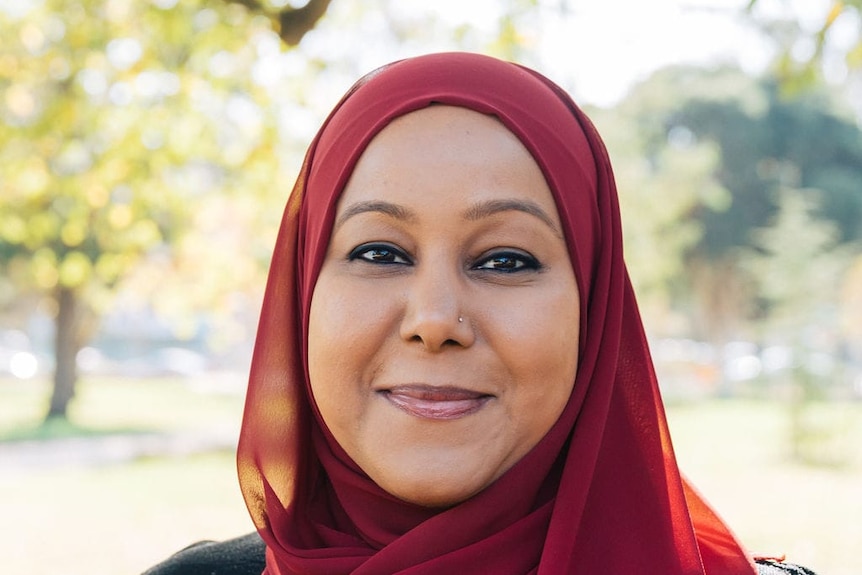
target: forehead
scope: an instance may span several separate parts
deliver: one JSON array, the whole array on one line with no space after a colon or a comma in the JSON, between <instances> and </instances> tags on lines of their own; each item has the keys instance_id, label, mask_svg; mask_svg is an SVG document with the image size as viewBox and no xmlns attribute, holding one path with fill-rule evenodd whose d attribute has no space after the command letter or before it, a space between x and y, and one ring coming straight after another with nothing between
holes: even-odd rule
<instances>
[{"instance_id":1,"label":"forehead","mask_svg":"<svg viewBox=\"0 0 862 575\"><path fill-rule=\"evenodd\" d=\"M361 156L368 164L370 159L402 153L406 155L414 153L416 147L423 147L428 152L434 151L434 157L426 156L429 160L439 160L456 164L483 160L483 151L498 153L508 153L515 156L529 153L517 137L495 117L465 108L446 105L432 105L396 118L374 137Z\"/></svg>"},{"instance_id":2,"label":"forehead","mask_svg":"<svg viewBox=\"0 0 862 575\"><path fill-rule=\"evenodd\" d=\"M540 168L522 142L495 117L457 106L435 105L396 118L375 136L360 156L341 198L340 205L354 201L400 198L406 200L418 200L417 196L451 200L480 201L493 198L528 199L540 204L549 211L556 212L553 198Z\"/></svg>"}]
</instances>

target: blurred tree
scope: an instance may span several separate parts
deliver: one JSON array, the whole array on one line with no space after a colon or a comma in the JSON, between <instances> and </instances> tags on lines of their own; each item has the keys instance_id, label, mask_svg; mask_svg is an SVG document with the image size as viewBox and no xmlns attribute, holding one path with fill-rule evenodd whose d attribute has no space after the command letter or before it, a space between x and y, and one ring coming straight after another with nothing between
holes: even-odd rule
<instances>
[{"instance_id":1,"label":"blurred tree","mask_svg":"<svg viewBox=\"0 0 862 575\"><path fill-rule=\"evenodd\" d=\"M812 422L805 418L811 404L824 396L824 391L837 382L835 363L831 358L838 356L836 343L840 327L839 298L842 278L848 270L852 254L848 244L840 244L838 225L818 215L816 197L794 187L780 187L776 193L778 209L769 226L755 230L752 234L752 246L741 252L742 264L756 283L762 311L759 323L760 339L772 354L786 355L786 360L767 366L768 375L782 379L781 383L789 390L791 452L794 458L807 462L818 461L825 455Z\"/></svg>"},{"instance_id":2,"label":"blurred tree","mask_svg":"<svg viewBox=\"0 0 862 575\"><path fill-rule=\"evenodd\" d=\"M724 148L715 140L702 137L685 124L673 121L680 107L689 102L704 99L731 102L746 109L759 101L755 83L737 70L716 70L708 72L684 68L669 68L659 71L646 81L634 87L624 101L614 109L600 112L596 116L614 159L625 229L627 261L646 315L657 336L698 336L717 343L743 319L739 313L727 313L741 306L741 294L728 271L716 262L701 266L689 256L703 241L705 227L700 214L723 213L731 204L732 194L720 177ZM692 303L691 292L699 293L700 284L705 284L714 298L702 299L687 308L682 302ZM720 280L721 290L711 288Z\"/></svg>"},{"instance_id":3,"label":"blurred tree","mask_svg":"<svg viewBox=\"0 0 862 575\"><path fill-rule=\"evenodd\" d=\"M852 70L862 69L862 0L831 0L819 4L824 8L817 23L805 22L788 16L792 12L786 11L779 17L758 10L766 3L761 0L749 0L747 12L778 45L779 53L773 65L773 69L783 88L792 93L817 85L822 77L824 65Z\"/></svg>"},{"instance_id":4,"label":"blurred tree","mask_svg":"<svg viewBox=\"0 0 862 575\"><path fill-rule=\"evenodd\" d=\"M675 316L673 302L680 294L676 292L685 273L685 255L702 237L702 226L690 214L709 206L722 206L728 195L715 176L719 160L718 147L710 142L695 142L691 134L680 132L668 133L666 142L659 149L648 154L649 130L637 130L637 126L654 115L650 100L632 97L616 108L608 110L595 109L588 111L598 126L614 162L617 186L620 192L627 264L641 304L641 311L654 334L670 335L685 330Z\"/></svg>"},{"instance_id":5,"label":"blurred tree","mask_svg":"<svg viewBox=\"0 0 862 575\"><path fill-rule=\"evenodd\" d=\"M518 32L534 19L533 0L504 0L489 17L497 25L477 27L463 19L436 16L387 0L374 7L328 1L238 0L25 0L0 4L0 120L0 266L5 271L0 297L21 302L23 294L42 293L56 319L56 367L49 416L63 416L74 393L77 353L117 294L144 302L160 315L184 319L175 326L189 334L193 310L229 314L254 305L243 293L259 290L289 180L297 141L307 142L321 118L357 75L384 61L427 50L460 48L509 55L531 39ZM325 31L303 42L303 51L284 50L302 40L326 11ZM215 338L240 337L223 328Z\"/></svg>"},{"instance_id":6,"label":"blurred tree","mask_svg":"<svg viewBox=\"0 0 862 575\"><path fill-rule=\"evenodd\" d=\"M733 68L708 71L686 68L672 68L661 71L633 90L620 109L631 109L644 157L653 165L659 165L668 150L683 143L692 149L705 145L717 146L718 154L712 174L717 183L704 189L704 181L689 186L689 210L682 215L689 225L696 224L701 232L683 255L687 273L678 280L688 282L687 290L694 299L691 315L699 320L699 335L719 345L743 334L752 306L752 295L746 287L746 272L739 266L739 249L752 246L752 231L767 226L778 210L776 190L791 185L818 202L818 214L838 227L840 242L849 243L862 238L862 198L858 182L862 181L862 133L854 121L840 114L841 109L825 91L812 91L791 100L781 97L774 81L751 79ZM694 201L706 189L725 190L708 194L709 201Z\"/></svg>"},{"instance_id":7,"label":"blurred tree","mask_svg":"<svg viewBox=\"0 0 862 575\"><path fill-rule=\"evenodd\" d=\"M108 305L114 289L144 259L170 254L179 246L188 222L198 219L202 198L217 190L271 193L273 175L280 172L275 158L276 120L266 118L266 68L254 68L262 52L273 53L270 22L236 3L164 0L48 0L0 5L0 117L3 123L0 139L0 264L15 285L47 294L56 318L55 374L48 417L65 417L76 383L76 355ZM278 12L280 37L296 42L314 23L328 3L317 0L293 16L288 9Z\"/></svg>"},{"instance_id":8,"label":"blurred tree","mask_svg":"<svg viewBox=\"0 0 862 575\"><path fill-rule=\"evenodd\" d=\"M825 88L791 99L781 98L776 83L768 79L753 79L734 69L704 70L692 68L671 68L659 72L646 82L634 89L622 108L635 107L647 157L653 158L662 153L670 142L685 139L692 145L708 142L718 146L721 157L715 175L730 194L724 202L703 205L697 215L704 225L704 234L697 249L712 256L749 243L750 229L764 226L773 215L777 206L773 192L789 178L812 194L821 195L821 214L839 224L842 242L862 238L862 194L858 193L858 182L862 174L862 130Z\"/></svg>"},{"instance_id":9,"label":"blurred tree","mask_svg":"<svg viewBox=\"0 0 862 575\"><path fill-rule=\"evenodd\" d=\"M270 19L272 27L287 46L296 46L307 32L313 28L326 12L331 0L307 0L302 6L293 7L291 2L281 1L277 2L254 0L225 0L244 6L254 12L265 15Z\"/></svg>"},{"instance_id":10,"label":"blurred tree","mask_svg":"<svg viewBox=\"0 0 862 575\"><path fill-rule=\"evenodd\" d=\"M741 252L745 266L758 284L758 291L768 319L762 328L767 334L765 339L778 340L799 350L806 348L801 344L812 316L834 315L834 307L841 284L836 278L841 278L848 267L851 255L846 244L840 244L837 225L817 215L816 200L801 189L782 188L776 193L779 197L779 208L769 226L755 230L752 235L752 247Z\"/></svg>"},{"instance_id":11,"label":"blurred tree","mask_svg":"<svg viewBox=\"0 0 862 575\"><path fill-rule=\"evenodd\" d=\"M734 336L740 324L729 323L727 318L744 316L753 311L752 300L744 295L745 272L737 266L739 248L752 245L752 230L766 226L778 212L777 191L786 185L798 188L817 205L817 217L825 219L837 228L839 241L849 243L862 238L862 195L858 184L862 179L862 133L852 120L837 115L825 96L809 92L791 100L780 97L778 88L773 82L766 81L759 84L764 107L759 110L746 110L727 102L693 101L682 107L671 121L688 127L701 138L717 142L723 151L718 178L731 193L731 204L723 211L704 211L697 215L704 227L704 236L690 255L694 269L708 269L718 263L723 275L699 282L703 301L721 302L729 294L737 294L736 314L729 313L729 305L720 305L707 312L709 330L718 341Z\"/></svg>"},{"instance_id":12,"label":"blurred tree","mask_svg":"<svg viewBox=\"0 0 862 575\"><path fill-rule=\"evenodd\" d=\"M851 380L855 378L856 393L862 392L862 253L858 253L850 265L841 288L839 304L842 311L840 319L841 334L846 344L843 354L848 367L847 374Z\"/></svg>"},{"instance_id":13,"label":"blurred tree","mask_svg":"<svg viewBox=\"0 0 862 575\"><path fill-rule=\"evenodd\" d=\"M684 103L670 119L675 125L686 126L700 138L715 141L723 149L719 178L733 194L733 200L725 212L704 212L705 233L701 247L703 251L715 255L748 242L748 230L762 226L774 213L777 206L773 192L788 179L811 194L822 196L820 203L822 215L839 225L842 241L851 241L862 237L862 196L859 192L859 179L862 175L862 132L852 119L840 116L836 106L823 94L809 93L790 100L781 98L774 82L762 81L759 86L762 109L747 110L734 101L694 100Z\"/></svg>"}]
</instances>

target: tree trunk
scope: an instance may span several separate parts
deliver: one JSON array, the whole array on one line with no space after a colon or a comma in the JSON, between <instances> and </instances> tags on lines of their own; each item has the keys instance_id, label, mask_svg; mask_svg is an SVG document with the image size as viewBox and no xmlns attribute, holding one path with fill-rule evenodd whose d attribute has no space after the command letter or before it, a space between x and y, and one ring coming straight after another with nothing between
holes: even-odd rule
<instances>
[{"instance_id":1,"label":"tree trunk","mask_svg":"<svg viewBox=\"0 0 862 575\"><path fill-rule=\"evenodd\" d=\"M80 348L79 311L79 304L76 292L72 288L59 287L56 296L58 308L55 324L55 368L52 393L47 418L66 418L68 406L75 394L75 386L77 378L76 357Z\"/></svg>"}]
</instances>

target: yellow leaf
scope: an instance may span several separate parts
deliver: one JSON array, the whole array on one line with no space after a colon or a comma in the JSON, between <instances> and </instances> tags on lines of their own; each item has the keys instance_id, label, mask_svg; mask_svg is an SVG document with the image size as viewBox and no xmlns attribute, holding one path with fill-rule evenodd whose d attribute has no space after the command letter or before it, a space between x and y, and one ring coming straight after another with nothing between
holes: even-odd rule
<instances>
[{"instance_id":1,"label":"yellow leaf","mask_svg":"<svg viewBox=\"0 0 862 575\"><path fill-rule=\"evenodd\" d=\"M30 90L26 87L17 83L7 90L5 100L6 106L12 114L22 119L27 118L35 112L36 106L36 101Z\"/></svg>"},{"instance_id":2,"label":"yellow leaf","mask_svg":"<svg viewBox=\"0 0 862 575\"><path fill-rule=\"evenodd\" d=\"M13 55L4 55L0 57L0 77L4 77L9 78L16 74L18 70L18 61Z\"/></svg>"},{"instance_id":3,"label":"yellow leaf","mask_svg":"<svg viewBox=\"0 0 862 575\"><path fill-rule=\"evenodd\" d=\"M132 210L130 206L123 204L119 204L111 206L108 217L109 223L116 229L123 229L127 227L131 224L133 216Z\"/></svg>"},{"instance_id":4,"label":"yellow leaf","mask_svg":"<svg viewBox=\"0 0 862 575\"><path fill-rule=\"evenodd\" d=\"M840 14L844 11L845 5L843 1L838 0L833 2L831 6L825 22L823 28L825 30L829 28L833 24Z\"/></svg>"},{"instance_id":5,"label":"yellow leaf","mask_svg":"<svg viewBox=\"0 0 862 575\"><path fill-rule=\"evenodd\" d=\"M96 263L95 271L99 279L106 284L110 284L116 281L125 270L124 261L118 254L106 253L100 256Z\"/></svg>"},{"instance_id":6,"label":"yellow leaf","mask_svg":"<svg viewBox=\"0 0 862 575\"><path fill-rule=\"evenodd\" d=\"M49 290L56 286L59 278L56 256L49 248L43 248L36 251L31 260L31 269L36 283L38 287L44 290Z\"/></svg>"},{"instance_id":7,"label":"yellow leaf","mask_svg":"<svg viewBox=\"0 0 862 575\"><path fill-rule=\"evenodd\" d=\"M132 240L135 245L144 248L148 248L158 243L162 237L159 229L155 222L151 220L140 220L134 224L130 231L130 235Z\"/></svg>"},{"instance_id":8,"label":"yellow leaf","mask_svg":"<svg viewBox=\"0 0 862 575\"><path fill-rule=\"evenodd\" d=\"M122 182L126 180L130 170L129 162L123 158L116 158L106 162L101 169L101 175L103 181L112 182Z\"/></svg>"},{"instance_id":9,"label":"yellow leaf","mask_svg":"<svg viewBox=\"0 0 862 575\"><path fill-rule=\"evenodd\" d=\"M90 277L92 270L92 264L85 254L77 251L72 251L66 255L59 267L59 280L61 284L66 287L77 287L83 285Z\"/></svg>"},{"instance_id":10,"label":"yellow leaf","mask_svg":"<svg viewBox=\"0 0 862 575\"><path fill-rule=\"evenodd\" d=\"M13 244L23 244L27 236L27 227L25 221L19 215L12 213L5 213L0 216L0 237L6 242Z\"/></svg>"},{"instance_id":11,"label":"yellow leaf","mask_svg":"<svg viewBox=\"0 0 862 575\"><path fill-rule=\"evenodd\" d=\"M92 208L97 209L105 206L108 202L110 195L108 189L103 185L96 183L88 187L85 193L87 201Z\"/></svg>"},{"instance_id":12,"label":"yellow leaf","mask_svg":"<svg viewBox=\"0 0 862 575\"><path fill-rule=\"evenodd\" d=\"M36 248L41 246L56 238L59 226L59 218L57 214L52 211L43 211L32 215L29 219L28 224L29 237L27 239L28 245L32 248Z\"/></svg>"},{"instance_id":13,"label":"yellow leaf","mask_svg":"<svg viewBox=\"0 0 862 575\"><path fill-rule=\"evenodd\" d=\"M858 42L851 50L849 50L846 56L846 62L849 68L862 68L862 42Z\"/></svg>"},{"instance_id":14,"label":"yellow leaf","mask_svg":"<svg viewBox=\"0 0 862 575\"><path fill-rule=\"evenodd\" d=\"M32 157L21 166L22 173L18 181L21 191L25 197L31 197L39 195L46 191L51 181L47 166L42 158Z\"/></svg>"},{"instance_id":15,"label":"yellow leaf","mask_svg":"<svg viewBox=\"0 0 862 575\"><path fill-rule=\"evenodd\" d=\"M87 227L86 222L79 220L69 220L62 226L60 236L62 241L66 246L73 247L80 245L85 239L87 235Z\"/></svg>"}]
</instances>

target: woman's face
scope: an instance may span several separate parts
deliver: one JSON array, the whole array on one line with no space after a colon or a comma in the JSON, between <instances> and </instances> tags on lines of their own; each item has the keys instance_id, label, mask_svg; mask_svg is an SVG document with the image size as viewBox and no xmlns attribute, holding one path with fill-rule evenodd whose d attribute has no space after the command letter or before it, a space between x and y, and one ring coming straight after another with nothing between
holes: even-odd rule
<instances>
[{"instance_id":1,"label":"woman's face","mask_svg":"<svg viewBox=\"0 0 862 575\"><path fill-rule=\"evenodd\" d=\"M333 231L311 303L308 348L311 388L324 421L342 448L379 486L400 499L425 506L442 507L459 503L492 483L536 445L557 420L569 398L576 374L579 331L579 296L554 200L540 169L522 143L495 118L459 107L433 106L396 119L374 138L362 155L338 203Z\"/></svg>"}]
</instances>

